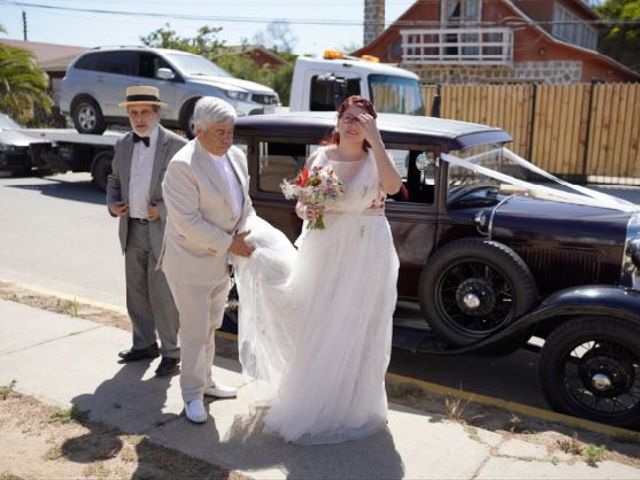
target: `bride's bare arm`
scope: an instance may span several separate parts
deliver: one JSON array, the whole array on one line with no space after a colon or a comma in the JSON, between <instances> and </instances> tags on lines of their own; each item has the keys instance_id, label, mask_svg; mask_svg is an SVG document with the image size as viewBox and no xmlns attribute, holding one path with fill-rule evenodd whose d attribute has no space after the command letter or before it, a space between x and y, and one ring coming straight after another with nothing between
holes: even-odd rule
<instances>
[{"instance_id":1,"label":"bride's bare arm","mask_svg":"<svg viewBox=\"0 0 640 480\"><path fill-rule=\"evenodd\" d=\"M398 192L402 185L402 179L385 147L374 119L371 115L365 113L358 115L358 120L364 131L365 138L370 144L376 163L380 180L381 188L388 194L392 195Z\"/></svg>"}]
</instances>

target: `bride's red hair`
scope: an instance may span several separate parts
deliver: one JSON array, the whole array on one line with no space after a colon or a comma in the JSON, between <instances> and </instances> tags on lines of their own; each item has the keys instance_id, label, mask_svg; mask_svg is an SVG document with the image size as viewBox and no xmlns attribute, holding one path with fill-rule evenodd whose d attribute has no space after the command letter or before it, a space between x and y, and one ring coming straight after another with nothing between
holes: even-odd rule
<instances>
[{"instance_id":1,"label":"bride's red hair","mask_svg":"<svg viewBox=\"0 0 640 480\"><path fill-rule=\"evenodd\" d=\"M363 109L375 119L377 116L374 106L371 101L360 95L352 95L344 100L337 110L338 117L338 121L342 118L347 109L352 106L357 106ZM326 145L339 144L340 142L340 135L336 126L334 127L333 132L323 139L320 144L324 146ZM362 147L365 152L371 145L364 139Z\"/></svg>"}]
</instances>

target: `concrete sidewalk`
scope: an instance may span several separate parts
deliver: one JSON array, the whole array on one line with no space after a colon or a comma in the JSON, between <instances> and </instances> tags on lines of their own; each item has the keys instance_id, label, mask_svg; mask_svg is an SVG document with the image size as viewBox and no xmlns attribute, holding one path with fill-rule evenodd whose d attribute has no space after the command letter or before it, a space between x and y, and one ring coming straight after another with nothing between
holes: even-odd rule
<instances>
[{"instance_id":1,"label":"concrete sidewalk","mask_svg":"<svg viewBox=\"0 0 640 480\"><path fill-rule=\"evenodd\" d=\"M478 429L472 435L461 424L447 421L441 417L394 404L390 405L388 430L363 440L336 445L303 447L283 443L280 439L259 433L259 418L251 413L251 398L237 362L224 358L216 359L215 379L240 387L238 399L213 401L208 406L211 418L202 426L190 424L181 414L183 408L177 376L167 379L155 378L153 372L158 361L118 365L115 353L130 346L130 333L121 330L80 319L36 309L16 303L0 300L0 386L16 380L16 390L32 395L45 402L66 407L73 405L90 412L90 418L116 427L127 433L147 435L151 441L255 478L392 479L495 479L499 478L600 479L640 479L640 469L604 460L593 467L574 457L552 459L544 447L504 437L496 433Z\"/></svg>"}]
</instances>

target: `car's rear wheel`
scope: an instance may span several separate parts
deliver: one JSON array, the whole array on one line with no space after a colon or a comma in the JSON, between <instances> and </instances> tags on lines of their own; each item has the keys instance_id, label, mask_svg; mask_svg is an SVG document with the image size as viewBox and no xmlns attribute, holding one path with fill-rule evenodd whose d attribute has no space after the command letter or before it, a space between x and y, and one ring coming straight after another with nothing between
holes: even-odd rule
<instances>
[{"instance_id":1,"label":"car's rear wheel","mask_svg":"<svg viewBox=\"0 0 640 480\"><path fill-rule=\"evenodd\" d=\"M106 128L106 123L101 110L97 103L91 97L82 97L74 103L72 110L72 118L75 128L79 133L92 134L102 134Z\"/></svg>"},{"instance_id":2,"label":"car's rear wheel","mask_svg":"<svg viewBox=\"0 0 640 480\"><path fill-rule=\"evenodd\" d=\"M433 330L451 346L465 346L490 336L508 325L531 308L537 300L537 290L534 278L526 264L512 249L501 243L481 238L468 238L454 241L438 250L427 263L420 278L419 299L422 310Z\"/></svg>"},{"instance_id":3,"label":"car's rear wheel","mask_svg":"<svg viewBox=\"0 0 640 480\"><path fill-rule=\"evenodd\" d=\"M108 177L111 173L112 169L113 153L110 151L101 151L94 158L91 171L93 183L101 190L106 191L108 179Z\"/></svg>"},{"instance_id":4,"label":"car's rear wheel","mask_svg":"<svg viewBox=\"0 0 640 480\"><path fill-rule=\"evenodd\" d=\"M625 428L640 428L640 327L622 319L606 317L579 317L566 322L554 330L547 338L540 357L539 372L542 389L550 406L558 411Z\"/></svg>"},{"instance_id":5,"label":"car's rear wheel","mask_svg":"<svg viewBox=\"0 0 640 480\"><path fill-rule=\"evenodd\" d=\"M193 139L195 136L195 125L193 120L193 116L195 105L198 99L194 99L188 102L182 109L179 122L181 128L185 134L188 139Z\"/></svg>"}]
</instances>

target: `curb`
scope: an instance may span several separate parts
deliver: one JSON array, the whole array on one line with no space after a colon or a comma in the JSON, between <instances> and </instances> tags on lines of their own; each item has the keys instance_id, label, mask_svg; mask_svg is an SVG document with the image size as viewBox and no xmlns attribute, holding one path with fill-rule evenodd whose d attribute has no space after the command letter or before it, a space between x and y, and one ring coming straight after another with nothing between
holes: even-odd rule
<instances>
[{"instance_id":1,"label":"curb","mask_svg":"<svg viewBox=\"0 0 640 480\"><path fill-rule=\"evenodd\" d=\"M640 432L634 431L619 427L612 426L589 420L506 400L465 391L394 373L387 371L386 382L400 384L409 384L421 390L494 407L547 421L559 423L569 427L582 429L615 437L627 439L636 442L640 442ZM25 290L87 305L122 314L127 316L127 309L105 303L52 290L20 282L9 281L0 279L1 282L18 287ZM237 340L237 335L226 332L216 331L216 336L229 340Z\"/></svg>"}]
</instances>

